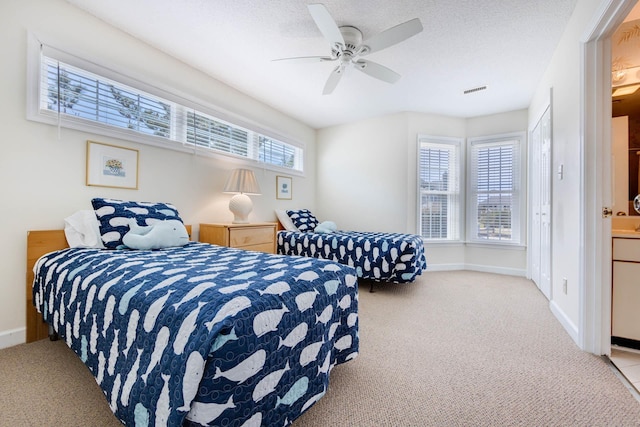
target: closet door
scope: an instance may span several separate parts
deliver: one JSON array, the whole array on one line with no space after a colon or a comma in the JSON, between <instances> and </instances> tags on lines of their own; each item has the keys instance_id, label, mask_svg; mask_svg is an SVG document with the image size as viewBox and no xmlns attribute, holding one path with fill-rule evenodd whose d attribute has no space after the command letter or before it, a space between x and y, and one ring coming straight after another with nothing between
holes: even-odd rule
<instances>
[{"instance_id":1,"label":"closet door","mask_svg":"<svg viewBox=\"0 0 640 427\"><path fill-rule=\"evenodd\" d=\"M547 299L551 299L551 144L552 140L551 123L551 110L549 106L531 131L530 158L530 205L531 231L529 244L531 273L531 278Z\"/></svg>"},{"instance_id":2,"label":"closet door","mask_svg":"<svg viewBox=\"0 0 640 427\"><path fill-rule=\"evenodd\" d=\"M530 240L528 246L531 278L537 286L540 282L540 269L541 255L540 248L541 244L540 240L541 234L540 189L540 179L538 179L540 168L541 138L542 129L538 124L530 134L529 167L530 180L529 191L530 213Z\"/></svg>"},{"instance_id":3,"label":"closet door","mask_svg":"<svg viewBox=\"0 0 640 427\"><path fill-rule=\"evenodd\" d=\"M542 132L541 132L540 163L540 210L541 214L540 229L540 282L537 286L549 300L551 296L551 207L551 124L550 108L548 108L543 116L541 120Z\"/></svg>"}]
</instances>

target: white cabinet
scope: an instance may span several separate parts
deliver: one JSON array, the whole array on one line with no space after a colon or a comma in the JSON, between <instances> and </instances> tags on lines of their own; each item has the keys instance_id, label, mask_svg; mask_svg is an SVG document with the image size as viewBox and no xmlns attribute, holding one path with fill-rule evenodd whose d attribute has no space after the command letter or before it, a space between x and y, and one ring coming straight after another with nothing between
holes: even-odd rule
<instances>
[{"instance_id":1,"label":"white cabinet","mask_svg":"<svg viewBox=\"0 0 640 427\"><path fill-rule=\"evenodd\" d=\"M612 302L612 336L622 338L640 341L640 239L630 238L613 238L613 279Z\"/></svg>"}]
</instances>

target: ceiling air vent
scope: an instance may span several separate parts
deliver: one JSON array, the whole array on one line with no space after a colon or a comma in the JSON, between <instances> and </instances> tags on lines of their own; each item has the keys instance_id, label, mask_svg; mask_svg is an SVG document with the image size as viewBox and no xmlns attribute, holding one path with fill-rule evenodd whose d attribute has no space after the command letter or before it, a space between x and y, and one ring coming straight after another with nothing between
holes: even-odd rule
<instances>
[{"instance_id":1,"label":"ceiling air vent","mask_svg":"<svg viewBox=\"0 0 640 427\"><path fill-rule=\"evenodd\" d=\"M465 90L464 91L463 93L466 94L468 94L484 90L488 89L487 88L486 84L485 86L482 86Z\"/></svg>"}]
</instances>

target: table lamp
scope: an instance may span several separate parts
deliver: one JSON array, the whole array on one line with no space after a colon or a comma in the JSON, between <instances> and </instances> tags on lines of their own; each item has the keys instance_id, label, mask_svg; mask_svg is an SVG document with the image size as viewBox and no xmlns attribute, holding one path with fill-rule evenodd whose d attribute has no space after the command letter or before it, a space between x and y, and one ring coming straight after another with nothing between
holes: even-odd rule
<instances>
[{"instance_id":1,"label":"table lamp","mask_svg":"<svg viewBox=\"0 0 640 427\"><path fill-rule=\"evenodd\" d=\"M229 203L229 209L234 215L233 224L244 224L249 223L248 216L253 207L252 202L248 195L257 195L261 194L259 185L252 170L240 168L233 170L227 181L223 191L225 193L236 193L231 199Z\"/></svg>"}]
</instances>

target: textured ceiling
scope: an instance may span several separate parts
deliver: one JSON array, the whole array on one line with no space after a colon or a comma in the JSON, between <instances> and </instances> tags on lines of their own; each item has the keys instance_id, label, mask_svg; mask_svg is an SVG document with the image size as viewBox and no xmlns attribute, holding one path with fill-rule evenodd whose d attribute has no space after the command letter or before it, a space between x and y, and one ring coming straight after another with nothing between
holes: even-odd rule
<instances>
[{"instance_id":1,"label":"textured ceiling","mask_svg":"<svg viewBox=\"0 0 640 427\"><path fill-rule=\"evenodd\" d=\"M402 0L323 0L324 4L338 25L351 25L361 29L364 39L413 18L420 18L425 31L401 43L366 57L401 74L402 78L393 85L349 69L332 95L322 95L324 84L336 64L332 62L300 64L271 61L282 57L329 55L331 50L309 14L306 1L292 0L66 0L72 4L166 53L259 100L315 128L319 128L401 111L425 112L457 117L471 117L526 108L572 13L577 0ZM487 90L464 95L463 90L485 85Z\"/></svg>"}]
</instances>

